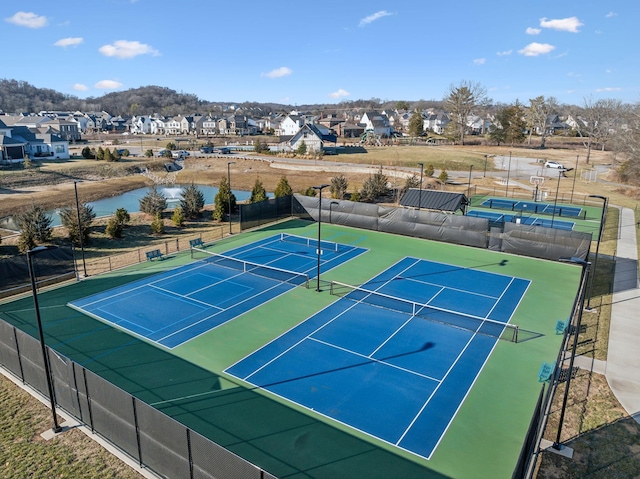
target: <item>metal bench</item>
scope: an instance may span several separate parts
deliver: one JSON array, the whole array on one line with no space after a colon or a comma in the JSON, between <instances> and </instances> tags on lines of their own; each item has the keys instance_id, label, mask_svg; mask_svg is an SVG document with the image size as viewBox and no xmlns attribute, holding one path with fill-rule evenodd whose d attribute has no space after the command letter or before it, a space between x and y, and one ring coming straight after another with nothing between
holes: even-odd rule
<instances>
[{"instance_id":1,"label":"metal bench","mask_svg":"<svg viewBox=\"0 0 640 479\"><path fill-rule=\"evenodd\" d=\"M156 258L162 260L163 256L163 255L159 249L149 251L145 253L146 255L147 261L151 261Z\"/></svg>"},{"instance_id":2,"label":"metal bench","mask_svg":"<svg viewBox=\"0 0 640 479\"><path fill-rule=\"evenodd\" d=\"M189 241L190 247L200 247L204 246L204 243L201 238L197 238Z\"/></svg>"},{"instance_id":3,"label":"metal bench","mask_svg":"<svg viewBox=\"0 0 640 479\"><path fill-rule=\"evenodd\" d=\"M546 382L550 381L555 368L554 365L546 362L543 362L540 368L538 375L538 381L541 382Z\"/></svg>"}]
</instances>

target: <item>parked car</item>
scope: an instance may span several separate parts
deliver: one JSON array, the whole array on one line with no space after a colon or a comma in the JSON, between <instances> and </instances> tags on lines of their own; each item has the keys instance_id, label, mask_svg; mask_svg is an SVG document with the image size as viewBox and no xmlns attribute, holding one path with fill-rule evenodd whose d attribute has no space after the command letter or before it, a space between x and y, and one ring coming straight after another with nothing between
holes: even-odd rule
<instances>
[{"instance_id":1,"label":"parked car","mask_svg":"<svg viewBox=\"0 0 640 479\"><path fill-rule=\"evenodd\" d=\"M212 153L213 151L213 147L209 146L204 146L200 148L200 152L205 154Z\"/></svg>"},{"instance_id":2,"label":"parked car","mask_svg":"<svg viewBox=\"0 0 640 479\"><path fill-rule=\"evenodd\" d=\"M187 157L191 155L190 154L188 151L184 150L175 150L177 151L172 151L172 157L175 159L182 159Z\"/></svg>"},{"instance_id":3,"label":"parked car","mask_svg":"<svg viewBox=\"0 0 640 479\"><path fill-rule=\"evenodd\" d=\"M545 167L548 168L560 169L564 170L566 169L561 163L554 161L546 161L545 163Z\"/></svg>"}]
</instances>

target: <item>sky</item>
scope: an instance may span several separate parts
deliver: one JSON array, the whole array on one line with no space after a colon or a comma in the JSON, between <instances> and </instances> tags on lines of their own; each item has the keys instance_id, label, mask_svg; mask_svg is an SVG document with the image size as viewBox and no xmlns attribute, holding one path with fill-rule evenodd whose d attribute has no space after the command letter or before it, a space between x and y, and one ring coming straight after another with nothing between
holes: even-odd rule
<instances>
[{"instance_id":1,"label":"sky","mask_svg":"<svg viewBox=\"0 0 640 479\"><path fill-rule=\"evenodd\" d=\"M190 94L207 101L238 103L246 101L281 103L291 105L328 104L375 98L385 101L443 100L450 88L467 81L482 86L493 103L525 103L538 96L554 97L561 103L579 105L602 98L631 103L640 102L640 58L636 30L640 21L640 3L636 0L583 0L512 2L507 0L439 2L420 0L345 0L341 2L317 2L250 0L227 2L211 0L111 0L60 3L47 0L25 0L0 3L0 43L3 47L0 78L18 80L81 98L98 97L110 92L155 85Z\"/></svg>"}]
</instances>

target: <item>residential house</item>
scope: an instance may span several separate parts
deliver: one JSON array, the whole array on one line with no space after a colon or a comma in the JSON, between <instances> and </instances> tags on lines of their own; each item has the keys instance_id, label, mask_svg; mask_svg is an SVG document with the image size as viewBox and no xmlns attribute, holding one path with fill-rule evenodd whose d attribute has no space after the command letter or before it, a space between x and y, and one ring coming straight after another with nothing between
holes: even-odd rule
<instances>
[{"instance_id":1,"label":"residential house","mask_svg":"<svg viewBox=\"0 0 640 479\"><path fill-rule=\"evenodd\" d=\"M130 129L130 133L135 135L140 134L146 135L151 134L152 130L152 125L153 121L150 115L145 115L143 116L133 116L131 119Z\"/></svg>"},{"instance_id":2,"label":"residential house","mask_svg":"<svg viewBox=\"0 0 640 479\"><path fill-rule=\"evenodd\" d=\"M22 162L26 154L33 158L50 157L60 159L69 159L69 142L56 133L51 127L32 128L21 125L16 125L9 127L0 120L0 156L3 162Z\"/></svg>"},{"instance_id":3,"label":"residential house","mask_svg":"<svg viewBox=\"0 0 640 479\"><path fill-rule=\"evenodd\" d=\"M301 128L305 124L305 120L303 116L297 114L297 113L290 113L280 124L280 132L281 136L292 136L296 134Z\"/></svg>"},{"instance_id":4,"label":"residential house","mask_svg":"<svg viewBox=\"0 0 640 479\"><path fill-rule=\"evenodd\" d=\"M393 129L389 123L389 119L386 114L381 113L374 111L368 111L370 112L365 112L360 121L360 123L364 125L365 131L371 131L375 134L383 138L387 138L391 136Z\"/></svg>"},{"instance_id":5,"label":"residential house","mask_svg":"<svg viewBox=\"0 0 640 479\"><path fill-rule=\"evenodd\" d=\"M333 146L335 147L337 140L336 134L325 134L315 125L307 123L301 127L299 131L288 141L288 145L292 150L296 150L304 143L309 153L322 151L325 147Z\"/></svg>"},{"instance_id":6,"label":"residential house","mask_svg":"<svg viewBox=\"0 0 640 479\"><path fill-rule=\"evenodd\" d=\"M437 134L442 134L447 124L451 121L447 114L443 112L426 111L422 113L423 121L423 131L431 131Z\"/></svg>"}]
</instances>

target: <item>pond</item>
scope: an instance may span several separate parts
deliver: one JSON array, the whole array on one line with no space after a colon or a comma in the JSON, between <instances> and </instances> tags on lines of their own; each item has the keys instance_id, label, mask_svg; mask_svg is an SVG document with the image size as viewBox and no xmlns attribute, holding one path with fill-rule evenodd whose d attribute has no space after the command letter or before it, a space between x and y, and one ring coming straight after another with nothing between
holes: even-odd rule
<instances>
[{"instance_id":1,"label":"pond","mask_svg":"<svg viewBox=\"0 0 640 479\"><path fill-rule=\"evenodd\" d=\"M129 191L120 195L102 199L88 203L92 208L97 217L103 217L113 215L118 208L124 208L130 213L135 213L139 212L139 201L152 190L152 186ZM179 204L183 189L190 185L175 185L171 186L158 186L157 191L167 198L168 208L173 208ZM207 205L213 204L215 196L218 192L218 188L204 185L196 185L203 194ZM0 228L16 231L18 230L17 226L13 217L0 218ZM243 201L249 198L251 194L247 191L232 190L238 201ZM57 210L47 212L52 218L52 226L58 226L62 224Z\"/></svg>"}]
</instances>

